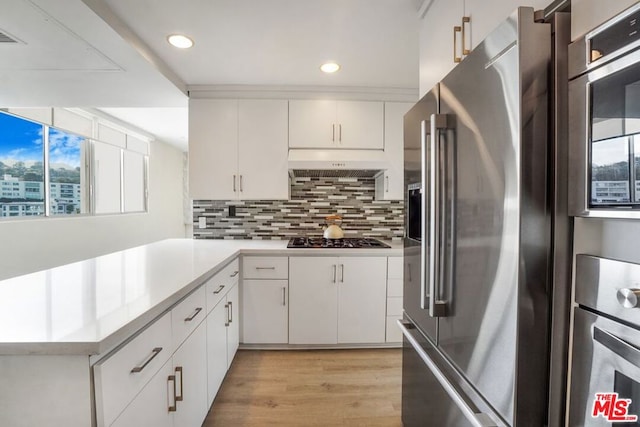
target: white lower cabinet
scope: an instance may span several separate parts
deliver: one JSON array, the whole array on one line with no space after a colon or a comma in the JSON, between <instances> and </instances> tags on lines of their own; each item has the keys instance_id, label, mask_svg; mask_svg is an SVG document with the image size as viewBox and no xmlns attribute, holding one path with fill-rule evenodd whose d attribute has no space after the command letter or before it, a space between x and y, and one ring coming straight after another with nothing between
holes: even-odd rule
<instances>
[{"instance_id":1,"label":"white lower cabinet","mask_svg":"<svg viewBox=\"0 0 640 427\"><path fill-rule=\"evenodd\" d=\"M240 334L239 323L239 290L236 284L229 292L227 296L227 307L229 318L227 324L227 369L230 367L233 360L238 349L240 340L239 338Z\"/></svg>"},{"instance_id":2,"label":"white lower cabinet","mask_svg":"<svg viewBox=\"0 0 640 427\"><path fill-rule=\"evenodd\" d=\"M289 344L301 344L384 343L386 324L386 275L387 261L385 257L290 257L289 286L291 305L289 311Z\"/></svg>"},{"instance_id":3,"label":"white lower cabinet","mask_svg":"<svg viewBox=\"0 0 640 427\"><path fill-rule=\"evenodd\" d=\"M201 426L238 348L239 342L239 302L237 261L234 261L208 282L193 292L120 349L94 366L97 427L197 427ZM213 301L219 297L219 303L207 314L207 301ZM224 285L215 286L222 280Z\"/></svg>"},{"instance_id":4,"label":"white lower cabinet","mask_svg":"<svg viewBox=\"0 0 640 427\"><path fill-rule=\"evenodd\" d=\"M243 295L242 299L243 317L243 343L248 344L288 344L288 280L259 280L251 279L243 281Z\"/></svg>"},{"instance_id":5,"label":"white lower cabinet","mask_svg":"<svg viewBox=\"0 0 640 427\"><path fill-rule=\"evenodd\" d=\"M206 339L207 355L207 388L206 392L208 407L212 403L223 381L227 371L232 362L239 345L238 298L239 294L237 284L231 288L227 294L213 309L207 318L207 341Z\"/></svg>"},{"instance_id":6,"label":"white lower cabinet","mask_svg":"<svg viewBox=\"0 0 640 427\"><path fill-rule=\"evenodd\" d=\"M173 374L173 368L172 361L168 360L153 378L133 401L117 419L112 425L112 427L174 427L174 412L170 412L170 406L175 405L175 401L173 397L173 386L174 380L169 381L169 377Z\"/></svg>"},{"instance_id":7,"label":"white lower cabinet","mask_svg":"<svg viewBox=\"0 0 640 427\"><path fill-rule=\"evenodd\" d=\"M176 386L176 408L174 422L174 427L198 427L202 425L209 408L207 396L207 364L206 327L205 323L201 323L197 328L178 349L173 356L173 364Z\"/></svg>"}]
</instances>

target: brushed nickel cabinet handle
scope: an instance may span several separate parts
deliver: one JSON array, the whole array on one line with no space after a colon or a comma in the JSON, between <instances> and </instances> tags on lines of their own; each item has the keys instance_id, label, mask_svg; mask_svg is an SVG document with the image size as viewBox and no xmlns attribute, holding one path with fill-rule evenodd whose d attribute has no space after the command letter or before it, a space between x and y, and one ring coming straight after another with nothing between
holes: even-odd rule
<instances>
[{"instance_id":1,"label":"brushed nickel cabinet handle","mask_svg":"<svg viewBox=\"0 0 640 427\"><path fill-rule=\"evenodd\" d=\"M239 178L239 184L240 192L243 192L243 175L240 175Z\"/></svg>"},{"instance_id":2,"label":"brushed nickel cabinet handle","mask_svg":"<svg viewBox=\"0 0 640 427\"><path fill-rule=\"evenodd\" d=\"M225 285L221 285L212 293L215 294L219 294L225 287Z\"/></svg>"},{"instance_id":3,"label":"brushed nickel cabinet handle","mask_svg":"<svg viewBox=\"0 0 640 427\"><path fill-rule=\"evenodd\" d=\"M137 366L132 369L130 373L138 373L142 371L162 350L163 348L161 347L157 347L152 350L152 354L145 361L141 366Z\"/></svg>"},{"instance_id":4,"label":"brushed nickel cabinet handle","mask_svg":"<svg viewBox=\"0 0 640 427\"><path fill-rule=\"evenodd\" d=\"M335 265L333 265L333 278L332 283L336 283L337 281L337 266Z\"/></svg>"},{"instance_id":5,"label":"brushed nickel cabinet handle","mask_svg":"<svg viewBox=\"0 0 640 427\"><path fill-rule=\"evenodd\" d=\"M234 277L238 275L239 273L239 271L234 271L234 273L230 275L230 277Z\"/></svg>"},{"instance_id":6,"label":"brushed nickel cabinet handle","mask_svg":"<svg viewBox=\"0 0 640 427\"><path fill-rule=\"evenodd\" d=\"M335 124L332 124L332 142L335 142Z\"/></svg>"},{"instance_id":7,"label":"brushed nickel cabinet handle","mask_svg":"<svg viewBox=\"0 0 640 427\"><path fill-rule=\"evenodd\" d=\"M458 45L457 38L457 34L461 33L462 29L461 26L454 26L453 39L453 59L454 63L458 63L461 62L462 58L457 56L457 43Z\"/></svg>"},{"instance_id":8,"label":"brushed nickel cabinet handle","mask_svg":"<svg viewBox=\"0 0 640 427\"><path fill-rule=\"evenodd\" d=\"M179 373L180 375L180 395L178 396L175 395L175 390L174 393L174 397L176 402L179 401L183 401L183 367L179 366L178 365L175 369L175 374Z\"/></svg>"},{"instance_id":9,"label":"brushed nickel cabinet handle","mask_svg":"<svg viewBox=\"0 0 640 427\"><path fill-rule=\"evenodd\" d=\"M408 281L410 282L412 281L411 268L411 263L408 263L407 266L408 277Z\"/></svg>"},{"instance_id":10,"label":"brushed nickel cabinet handle","mask_svg":"<svg viewBox=\"0 0 640 427\"><path fill-rule=\"evenodd\" d=\"M236 175L233 175L233 192L236 192L237 191L236 186Z\"/></svg>"},{"instance_id":11,"label":"brushed nickel cabinet handle","mask_svg":"<svg viewBox=\"0 0 640 427\"><path fill-rule=\"evenodd\" d=\"M462 44L462 53L463 55L467 55L471 53L471 50L466 47L466 34L465 29L467 25L470 25L470 17L464 16L462 18L462 28L461 32Z\"/></svg>"},{"instance_id":12,"label":"brushed nickel cabinet handle","mask_svg":"<svg viewBox=\"0 0 640 427\"><path fill-rule=\"evenodd\" d=\"M228 304L229 304L229 323L232 323L233 321L233 304L231 300Z\"/></svg>"},{"instance_id":13,"label":"brushed nickel cabinet handle","mask_svg":"<svg viewBox=\"0 0 640 427\"><path fill-rule=\"evenodd\" d=\"M343 283L344 283L344 264L340 264L341 276L340 282Z\"/></svg>"},{"instance_id":14,"label":"brushed nickel cabinet handle","mask_svg":"<svg viewBox=\"0 0 640 427\"><path fill-rule=\"evenodd\" d=\"M286 287L283 286L282 289L282 305L285 306L286 306Z\"/></svg>"},{"instance_id":15,"label":"brushed nickel cabinet handle","mask_svg":"<svg viewBox=\"0 0 640 427\"><path fill-rule=\"evenodd\" d=\"M255 267L256 270L274 270L277 268L273 267Z\"/></svg>"},{"instance_id":16,"label":"brushed nickel cabinet handle","mask_svg":"<svg viewBox=\"0 0 640 427\"><path fill-rule=\"evenodd\" d=\"M342 126L343 125L339 124L339 140L341 143L342 135Z\"/></svg>"},{"instance_id":17,"label":"brushed nickel cabinet handle","mask_svg":"<svg viewBox=\"0 0 640 427\"><path fill-rule=\"evenodd\" d=\"M169 375L168 378L167 382L173 382L173 405L168 406L168 411L171 412L176 412L177 407L176 386L176 380L175 375Z\"/></svg>"},{"instance_id":18,"label":"brushed nickel cabinet handle","mask_svg":"<svg viewBox=\"0 0 640 427\"><path fill-rule=\"evenodd\" d=\"M226 305L225 303L225 309L227 310L225 326L228 327L230 325L230 321L229 320L230 316L229 312L230 310L230 306L228 302Z\"/></svg>"},{"instance_id":19,"label":"brushed nickel cabinet handle","mask_svg":"<svg viewBox=\"0 0 640 427\"><path fill-rule=\"evenodd\" d=\"M386 184L386 188L385 192L389 193L389 177L387 174L385 177Z\"/></svg>"},{"instance_id":20,"label":"brushed nickel cabinet handle","mask_svg":"<svg viewBox=\"0 0 640 427\"><path fill-rule=\"evenodd\" d=\"M202 310L202 308L201 307L197 307L195 310L194 314L184 319L185 322L189 322L193 320Z\"/></svg>"}]
</instances>

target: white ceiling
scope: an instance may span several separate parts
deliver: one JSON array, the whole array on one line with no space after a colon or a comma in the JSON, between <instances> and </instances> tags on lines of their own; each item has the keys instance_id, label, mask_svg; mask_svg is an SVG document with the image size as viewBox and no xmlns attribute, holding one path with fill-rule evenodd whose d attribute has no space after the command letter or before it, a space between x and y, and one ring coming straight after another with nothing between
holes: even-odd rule
<instances>
[{"instance_id":1,"label":"white ceiling","mask_svg":"<svg viewBox=\"0 0 640 427\"><path fill-rule=\"evenodd\" d=\"M416 0L62 0L1 0L0 31L19 39L19 44L0 43L0 106L57 106L98 108L111 115L186 150L188 89L219 88L223 85L276 86L300 86L318 88L384 88L418 92L418 20ZM177 50L166 43L166 35L177 32L187 34L196 41L191 50ZM334 75L322 74L318 68L325 60L336 60L343 68Z\"/></svg>"}]
</instances>

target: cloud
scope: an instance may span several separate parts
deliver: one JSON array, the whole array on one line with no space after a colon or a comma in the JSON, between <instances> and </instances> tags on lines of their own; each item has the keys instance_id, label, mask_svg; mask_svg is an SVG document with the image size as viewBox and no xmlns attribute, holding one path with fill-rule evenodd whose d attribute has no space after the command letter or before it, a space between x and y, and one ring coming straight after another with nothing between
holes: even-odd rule
<instances>
[{"instance_id":1,"label":"cloud","mask_svg":"<svg viewBox=\"0 0 640 427\"><path fill-rule=\"evenodd\" d=\"M50 163L63 163L72 167L80 167L81 147L85 140L85 138L77 135L64 133L64 132L51 128L49 135L49 149Z\"/></svg>"}]
</instances>

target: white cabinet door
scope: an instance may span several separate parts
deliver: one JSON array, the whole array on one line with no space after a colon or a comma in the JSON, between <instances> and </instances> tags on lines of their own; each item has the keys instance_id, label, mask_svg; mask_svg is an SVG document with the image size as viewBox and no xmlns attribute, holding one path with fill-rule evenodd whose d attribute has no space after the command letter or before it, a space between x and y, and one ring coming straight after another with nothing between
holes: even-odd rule
<instances>
[{"instance_id":1,"label":"white cabinet door","mask_svg":"<svg viewBox=\"0 0 640 427\"><path fill-rule=\"evenodd\" d=\"M202 99L190 99L189 104L189 191L191 199L207 199L224 200L237 199L239 194L238 159L238 100Z\"/></svg>"},{"instance_id":2,"label":"white cabinet door","mask_svg":"<svg viewBox=\"0 0 640 427\"><path fill-rule=\"evenodd\" d=\"M173 393L173 381L169 381L169 376L173 374L173 370L171 360L168 360L165 364L115 421L111 426L114 427L140 427L144 426L155 427L174 427L173 412L169 412L169 406L175 405Z\"/></svg>"},{"instance_id":3,"label":"white cabinet door","mask_svg":"<svg viewBox=\"0 0 640 427\"><path fill-rule=\"evenodd\" d=\"M289 293L291 302L289 312L289 344L337 344L337 267L338 259L333 257L289 257Z\"/></svg>"},{"instance_id":4,"label":"white cabinet door","mask_svg":"<svg viewBox=\"0 0 640 427\"><path fill-rule=\"evenodd\" d=\"M460 26L462 22L462 17L464 13L463 0L434 0L421 22L419 31L420 61L419 92L421 97L429 91L455 66L454 57L453 32L454 26ZM460 37L458 37L457 57L461 55Z\"/></svg>"},{"instance_id":5,"label":"white cabinet door","mask_svg":"<svg viewBox=\"0 0 640 427\"><path fill-rule=\"evenodd\" d=\"M240 336L239 321L239 289L236 283L227 295L228 316L227 333L227 367L228 369L231 365L239 346L239 334Z\"/></svg>"},{"instance_id":6,"label":"white cabinet door","mask_svg":"<svg viewBox=\"0 0 640 427\"><path fill-rule=\"evenodd\" d=\"M338 343L380 343L385 342L386 315L386 291L387 261L386 257L339 257L338 262Z\"/></svg>"},{"instance_id":7,"label":"white cabinet door","mask_svg":"<svg viewBox=\"0 0 640 427\"><path fill-rule=\"evenodd\" d=\"M249 344L253 343L268 344L286 344L288 340L288 280L248 280L244 279L242 286L242 305L243 343Z\"/></svg>"},{"instance_id":8,"label":"white cabinet door","mask_svg":"<svg viewBox=\"0 0 640 427\"><path fill-rule=\"evenodd\" d=\"M336 148L338 128L336 130L336 101L332 100L289 100L289 148Z\"/></svg>"},{"instance_id":9,"label":"white cabinet door","mask_svg":"<svg viewBox=\"0 0 640 427\"><path fill-rule=\"evenodd\" d=\"M389 166L383 175L382 189L381 193L376 196L377 199L388 200L404 200L404 145L403 132L404 114L414 105L411 103L387 102L385 105L385 119L384 134L385 143L384 150Z\"/></svg>"},{"instance_id":10,"label":"white cabinet door","mask_svg":"<svg viewBox=\"0 0 640 427\"><path fill-rule=\"evenodd\" d=\"M206 416L209 407L207 403L207 361L206 328L202 322L173 355L174 375L176 376L178 400L175 415L175 426L186 427L200 427Z\"/></svg>"},{"instance_id":11,"label":"white cabinet door","mask_svg":"<svg viewBox=\"0 0 640 427\"><path fill-rule=\"evenodd\" d=\"M289 194L288 161L288 104L286 100L239 100L239 181L238 186L240 198L244 200L288 200Z\"/></svg>"},{"instance_id":12,"label":"white cabinet door","mask_svg":"<svg viewBox=\"0 0 640 427\"><path fill-rule=\"evenodd\" d=\"M336 138L338 148L361 149L384 149L383 137L384 115L382 102L337 101L337 123Z\"/></svg>"},{"instance_id":13,"label":"white cabinet door","mask_svg":"<svg viewBox=\"0 0 640 427\"><path fill-rule=\"evenodd\" d=\"M208 402L208 406L211 405L222 383L227 371L227 313L226 299L224 299L215 306L206 319L207 335L207 371L208 385L207 390Z\"/></svg>"}]
</instances>

